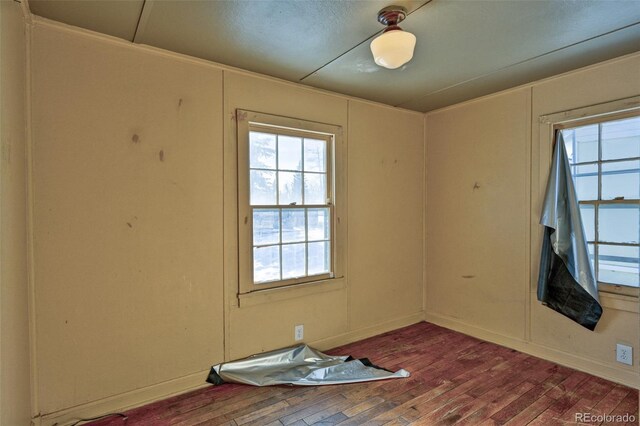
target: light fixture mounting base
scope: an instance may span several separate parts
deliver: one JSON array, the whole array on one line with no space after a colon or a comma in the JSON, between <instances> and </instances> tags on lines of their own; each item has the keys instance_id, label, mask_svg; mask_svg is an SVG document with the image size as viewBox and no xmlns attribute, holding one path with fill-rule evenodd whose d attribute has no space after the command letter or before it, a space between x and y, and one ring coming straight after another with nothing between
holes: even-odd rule
<instances>
[{"instance_id":1,"label":"light fixture mounting base","mask_svg":"<svg viewBox=\"0 0 640 426\"><path fill-rule=\"evenodd\" d=\"M401 22L406 18L407 9L401 6L389 6L380 10L378 14L378 21L382 24L388 26L395 26Z\"/></svg>"}]
</instances>

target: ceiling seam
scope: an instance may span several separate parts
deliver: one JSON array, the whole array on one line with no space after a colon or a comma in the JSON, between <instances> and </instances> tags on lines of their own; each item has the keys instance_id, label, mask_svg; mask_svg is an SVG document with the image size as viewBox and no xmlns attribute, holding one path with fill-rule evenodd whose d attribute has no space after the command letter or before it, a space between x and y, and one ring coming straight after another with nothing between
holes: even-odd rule
<instances>
[{"instance_id":1,"label":"ceiling seam","mask_svg":"<svg viewBox=\"0 0 640 426\"><path fill-rule=\"evenodd\" d=\"M406 104L437 94L467 83L484 78L491 75L508 69L546 56L580 44L630 28L639 25L640 21L628 25L573 43L558 48L524 60L511 64L472 78L468 79L417 97L409 99L400 103L393 105L396 107L401 107Z\"/></svg>"},{"instance_id":2,"label":"ceiling seam","mask_svg":"<svg viewBox=\"0 0 640 426\"><path fill-rule=\"evenodd\" d=\"M143 0L143 2L138 19L134 33L133 38L130 42L136 43L140 35L146 26L150 12L152 4L152 0Z\"/></svg>"},{"instance_id":3,"label":"ceiling seam","mask_svg":"<svg viewBox=\"0 0 640 426\"><path fill-rule=\"evenodd\" d=\"M302 77L298 81L302 82L303 81L312 75L329 65L342 57L373 38L384 30L383 28L367 38L352 47L326 63ZM427 1L410 12L407 13L407 17L420 9L428 4L434 0L427 0Z\"/></svg>"}]
</instances>

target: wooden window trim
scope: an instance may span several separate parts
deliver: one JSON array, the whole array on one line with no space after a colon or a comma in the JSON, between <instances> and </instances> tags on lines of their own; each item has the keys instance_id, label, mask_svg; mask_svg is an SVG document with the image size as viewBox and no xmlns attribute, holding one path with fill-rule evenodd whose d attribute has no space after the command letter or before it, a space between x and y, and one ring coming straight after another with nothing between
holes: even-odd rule
<instances>
[{"instance_id":1,"label":"wooden window trim","mask_svg":"<svg viewBox=\"0 0 640 426\"><path fill-rule=\"evenodd\" d=\"M242 298L251 293L278 290L289 292L293 289L308 289L310 285L316 283L321 286L331 285L338 281L343 284L345 260L346 226L346 162L342 128L340 126L238 109L236 113L237 125L236 151L238 168L238 297ZM296 208L305 208L322 207L331 209L330 234L332 273L304 277L257 284L253 283L253 255L251 210L260 206L249 206L249 144L248 137L250 131L261 131L290 136L314 137L328 141L327 182L328 203L319 205L297 205Z\"/></svg>"}]
</instances>

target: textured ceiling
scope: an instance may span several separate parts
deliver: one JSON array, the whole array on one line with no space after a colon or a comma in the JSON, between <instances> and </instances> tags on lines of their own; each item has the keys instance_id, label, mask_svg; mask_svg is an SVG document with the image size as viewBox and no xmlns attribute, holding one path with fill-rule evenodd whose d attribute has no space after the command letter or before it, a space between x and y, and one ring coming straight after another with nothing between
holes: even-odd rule
<instances>
[{"instance_id":1,"label":"textured ceiling","mask_svg":"<svg viewBox=\"0 0 640 426\"><path fill-rule=\"evenodd\" d=\"M584 66L640 50L640 0L419 0L415 1L347 0L238 0L234 1L144 0L30 0L30 7L34 14L125 39L337 92L424 112ZM403 5L410 14L400 26L418 36L414 59L400 69L390 71L374 64L368 44L383 28L376 20L378 10L392 4Z\"/></svg>"}]
</instances>

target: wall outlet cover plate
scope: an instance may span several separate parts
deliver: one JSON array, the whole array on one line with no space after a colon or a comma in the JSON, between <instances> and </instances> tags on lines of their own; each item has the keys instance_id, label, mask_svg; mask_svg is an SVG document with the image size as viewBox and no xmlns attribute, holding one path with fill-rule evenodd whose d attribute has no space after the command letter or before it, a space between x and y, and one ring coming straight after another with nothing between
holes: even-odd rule
<instances>
[{"instance_id":1,"label":"wall outlet cover plate","mask_svg":"<svg viewBox=\"0 0 640 426\"><path fill-rule=\"evenodd\" d=\"M630 346L622 344L616 344L616 361L625 364L629 365L633 365L633 348Z\"/></svg>"},{"instance_id":2,"label":"wall outlet cover plate","mask_svg":"<svg viewBox=\"0 0 640 426\"><path fill-rule=\"evenodd\" d=\"M303 340L304 334L304 326L302 325L296 325L294 328L294 337L295 341L298 341Z\"/></svg>"}]
</instances>

